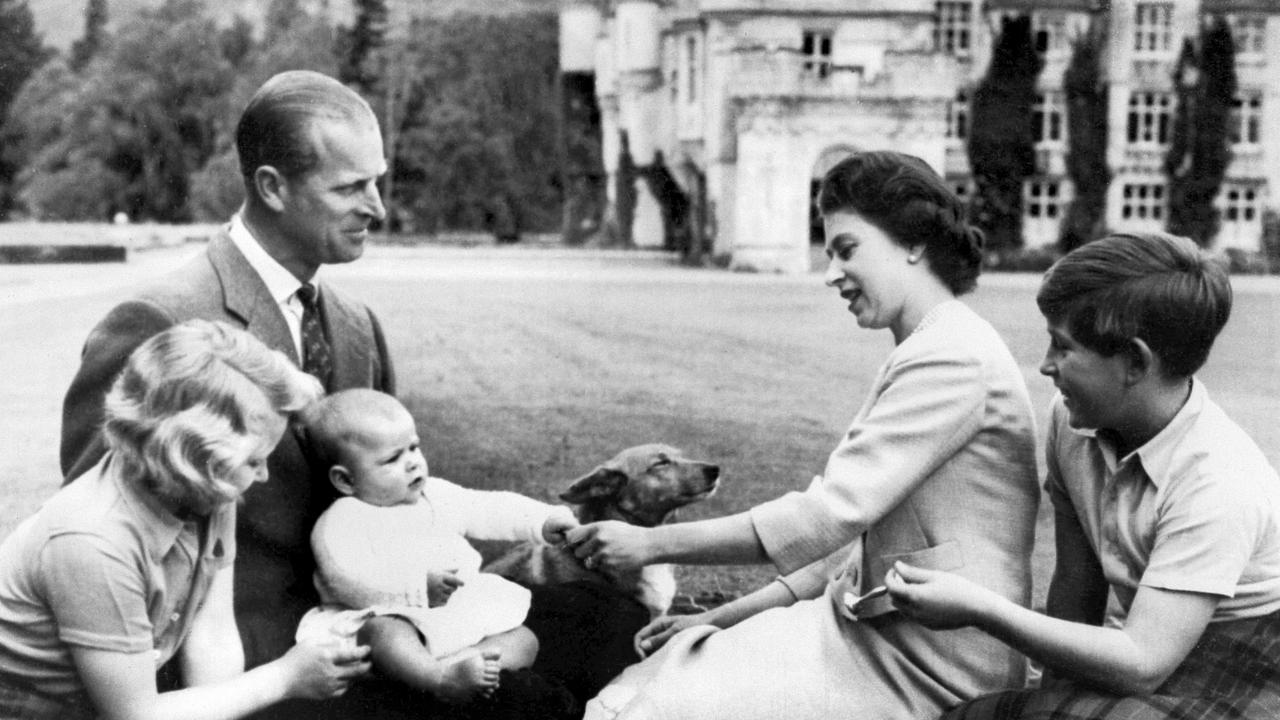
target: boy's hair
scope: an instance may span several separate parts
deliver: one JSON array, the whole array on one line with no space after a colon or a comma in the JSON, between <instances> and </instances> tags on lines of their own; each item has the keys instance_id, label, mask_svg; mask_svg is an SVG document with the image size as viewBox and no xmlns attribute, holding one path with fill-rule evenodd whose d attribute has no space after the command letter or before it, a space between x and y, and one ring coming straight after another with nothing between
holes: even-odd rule
<instances>
[{"instance_id":1,"label":"boy's hair","mask_svg":"<svg viewBox=\"0 0 1280 720\"><path fill-rule=\"evenodd\" d=\"M191 319L154 336L135 349L106 397L103 431L107 446L126 472L155 496L192 509L208 509L236 498L241 492L225 477L246 460L257 441L252 434L257 415L265 410L283 415L300 409L323 392L317 380L299 370L282 354L268 348L253 335L220 322Z\"/></svg>"},{"instance_id":2,"label":"boy's hair","mask_svg":"<svg viewBox=\"0 0 1280 720\"><path fill-rule=\"evenodd\" d=\"M1161 233L1115 233L1075 249L1054 264L1046 274L1036 298L1040 311L1051 323L1063 322L1073 338L1088 348L1109 357L1125 350L1132 339L1141 338L1159 358L1166 377L1188 377L1203 365L1215 339L1229 318L1233 294L1225 268L1187 238Z\"/></svg>"},{"instance_id":3,"label":"boy's hair","mask_svg":"<svg viewBox=\"0 0 1280 720\"><path fill-rule=\"evenodd\" d=\"M337 465L349 465L349 452L352 444L363 443L365 439L364 428L365 422L372 417L385 418L392 417L402 411L407 413L402 404L392 396L372 389L352 388L319 399L304 410L300 418L315 457L326 471Z\"/></svg>"}]
</instances>

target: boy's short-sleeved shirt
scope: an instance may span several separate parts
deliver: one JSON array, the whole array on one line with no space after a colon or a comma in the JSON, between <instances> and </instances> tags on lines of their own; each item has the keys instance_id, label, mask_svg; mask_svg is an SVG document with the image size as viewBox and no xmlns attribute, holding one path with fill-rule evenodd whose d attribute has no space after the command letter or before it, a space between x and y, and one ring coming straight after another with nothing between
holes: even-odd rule
<instances>
[{"instance_id":1,"label":"boy's short-sleeved shirt","mask_svg":"<svg viewBox=\"0 0 1280 720\"><path fill-rule=\"evenodd\" d=\"M1100 561L1104 575L1125 614L1140 585L1221 596L1211 622L1261 616L1280 609L1280 480L1256 444L1211 400L1200 381L1193 379L1188 400L1175 416L1154 438L1121 459L1104 434L1070 428L1061 396L1054 398L1047 442L1047 489L1061 520L1076 517Z\"/></svg>"},{"instance_id":2,"label":"boy's short-sleeved shirt","mask_svg":"<svg viewBox=\"0 0 1280 720\"><path fill-rule=\"evenodd\" d=\"M58 697L83 691L70 654L71 645L127 653L153 651L157 666L171 658L184 640L217 572L233 563L235 552L235 505L231 502L213 513L206 523L186 522L161 509L139 489L109 469L110 454L98 466L57 493L36 514L22 523L0 546L0 671L21 678L37 691Z\"/></svg>"}]
</instances>

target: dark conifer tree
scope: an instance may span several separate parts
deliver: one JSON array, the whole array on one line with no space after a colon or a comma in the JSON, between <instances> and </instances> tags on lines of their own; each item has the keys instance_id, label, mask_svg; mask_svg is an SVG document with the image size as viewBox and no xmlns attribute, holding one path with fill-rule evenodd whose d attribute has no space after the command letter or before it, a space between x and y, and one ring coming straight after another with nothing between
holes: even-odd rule
<instances>
[{"instance_id":1,"label":"dark conifer tree","mask_svg":"<svg viewBox=\"0 0 1280 720\"><path fill-rule=\"evenodd\" d=\"M968 154L975 185L971 217L986 232L989 248L997 252L1005 252L1022 246L1022 196L1024 180L1036 172L1032 115L1036 94L1036 80L1043 64L1035 49L1029 16L1023 15L1004 20L989 68L973 94Z\"/></svg>"},{"instance_id":2,"label":"dark conifer tree","mask_svg":"<svg viewBox=\"0 0 1280 720\"><path fill-rule=\"evenodd\" d=\"M1224 18L1218 16L1201 31L1199 54L1190 43L1186 44L1173 73L1178 102L1171 141L1164 168L1169 180L1169 204L1168 231L1190 237L1202 246L1209 246L1220 227L1220 214L1215 202L1231 159L1229 124L1237 87L1234 42L1230 27Z\"/></svg>"},{"instance_id":3,"label":"dark conifer tree","mask_svg":"<svg viewBox=\"0 0 1280 720\"><path fill-rule=\"evenodd\" d=\"M85 67L102 48L105 41L106 25L108 18L107 0L89 0L85 13L84 33L82 37L74 42L70 49L69 64L72 70L79 72Z\"/></svg>"},{"instance_id":4,"label":"dark conifer tree","mask_svg":"<svg viewBox=\"0 0 1280 720\"><path fill-rule=\"evenodd\" d=\"M25 82L47 59L50 53L35 30L33 16L26 0L0 0L0 126L4 125L10 105ZM11 186L18 167L3 149L10 145L7 131L0 135L0 218L5 218L11 205Z\"/></svg>"},{"instance_id":5,"label":"dark conifer tree","mask_svg":"<svg viewBox=\"0 0 1280 720\"><path fill-rule=\"evenodd\" d=\"M563 72L560 79L560 120L564 159L562 167L564 195L562 234L566 244L580 244L600 229L606 192L604 184L605 174L601 155L602 133L600 108L596 99L595 74L584 72Z\"/></svg>"},{"instance_id":6,"label":"dark conifer tree","mask_svg":"<svg viewBox=\"0 0 1280 720\"><path fill-rule=\"evenodd\" d=\"M620 144L618 166L615 175L615 218L617 225L617 241L624 246L630 246L634 244L633 229L637 196L635 184L638 174L638 170L630 150L629 138L626 131L620 131Z\"/></svg>"},{"instance_id":7,"label":"dark conifer tree","mask_svg":"<svg viewBox=\"0 0 1280 720\"><path fill-rule=\"evenodd\" d=\"M355 19L352 27L340 35L341 45L339 49L341 60L338 77L345 82L353 84L366 93L372 93L377 85L379 74L375 66L375 54L385 45L388 19L388 10L385 0L355 0Z\"/></svg>"},{"instance_id":8,"label":"dark conifer tree","mask_svg":"<svg viewBox=\"0 0 1280 720\"><path fill-rule=\"evenodd\" d=\"M1065 214L1059 239L1059 248L1064 253L1104 234L1106 196L1111 176L1106 158L1108 135L1108 91L1102 76L1101 54L1106 35L1104 26L1096 25L1074 41L1071 59L1064 75L1067 116L1068 149L1065 159L1067 173L1074 186L1074 197Z\"/></svg>"}]
</instances>

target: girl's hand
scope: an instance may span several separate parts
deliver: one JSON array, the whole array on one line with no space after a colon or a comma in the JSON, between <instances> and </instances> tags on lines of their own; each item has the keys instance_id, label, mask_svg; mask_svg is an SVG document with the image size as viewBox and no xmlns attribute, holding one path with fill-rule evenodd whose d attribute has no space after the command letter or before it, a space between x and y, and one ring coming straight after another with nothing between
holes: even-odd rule
<instances>
[{"instance_id":1,"label":"girl's hand","mask_svg":"<svg viewBox=\"0 0 1280 720\"><path fill-rule=\"evenodd\" d=\"M683 630L693 626L711 624L705 612L691 615L664 615L656 618L635 634L634 645L638 655L643 658L651 654L659 649L676 634Z\"/></svg>"},{"instance_id":2,"label":"girl's hand","mask_svg":"<svg viewBox=\"0 0 1280 720\"><path fill-rule=\"evenodd\" d=\"M578 527L566 533L567 545L587 569L607 572L621 572L640 568L651 563L652 552L648 542L648 531L644 528L617 521L603 521Z\"/></svg>"},{"instance_id":3,"label":"girl's hand","mask_svg":"<svg viewBox=\"0 0 1280 720\"><path fill-rule=\"evenodd\" d=\"M327 639L307 639L294 646L278 661L286 665L289 682L286 696L295 698L322 699L336 697L346 692L352 682L367 675L371 667L369 656L371 649L367 646L353 646Z\"/></svg>"},{"instance_id":4,"label":"girl's hand","mask_svg":"<svg viewBox=\"0 0 1280 720\"><path fill-rule=\"evenodd\" d=\"M953 573L921 569L898 561L886 575L885 584L896 609L925 627L937 630L954 629L977 624L996 596L990 591Z\"/></svg>"}]
</instances>

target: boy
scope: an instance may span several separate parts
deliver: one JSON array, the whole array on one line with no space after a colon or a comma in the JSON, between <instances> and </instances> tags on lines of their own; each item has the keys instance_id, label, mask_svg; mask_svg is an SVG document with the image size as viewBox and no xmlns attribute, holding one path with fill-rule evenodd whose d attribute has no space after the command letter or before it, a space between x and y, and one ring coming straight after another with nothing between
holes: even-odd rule
<instances>
[{"instance_id":1,"label":"boy","mask_svg":"<svg viewBox=\"0 0 1280 720\"><path fill-rule=\"evenodd\" d=\"M1280 510L1280 480L1256 445L1213 402L1194 376L1230 314L1231 292L1227 275L1188 239L1161 234L1115 234L1084 246L1064 257L1047 273L1036 300L1049 325L1050 346L1040 370L1057 386L1047 442L1047 490L1054 504L1057 562L1044 615L1018 606L956 576L897 564L885 580L897 609L933 628L977 626L1047 666L1043 689L1000 693L954 708L946 718L1275 718L1280 712ZM1115 602L1108 618L1108 591Z\"/></svg>"},{"instance_id":2,"label":"boy","mask_svg":"<svg viewBox=\"0 0 1280 720\"><path fill-rule=\"evenodd\" d=\"M309 612L299 626L298 637L350 634L342 629L359 625L359 643L371 645L373 666L387 676L448 702L463 703L494 693L501 671L529 667L535 659L539 643L524 623L531 597L528 590L497 576L478 572L482 557L465 539L558 541L577 522L568 508L547 505L514 493L472 491L429 475L411 414L391 396L371 390L355 389L334 394L310 406L302 417L309 436L328 471L330 481L342 495L318 520L310 536L317 564L316 585L324 605Z\"/></svg>"}]
</instances>

